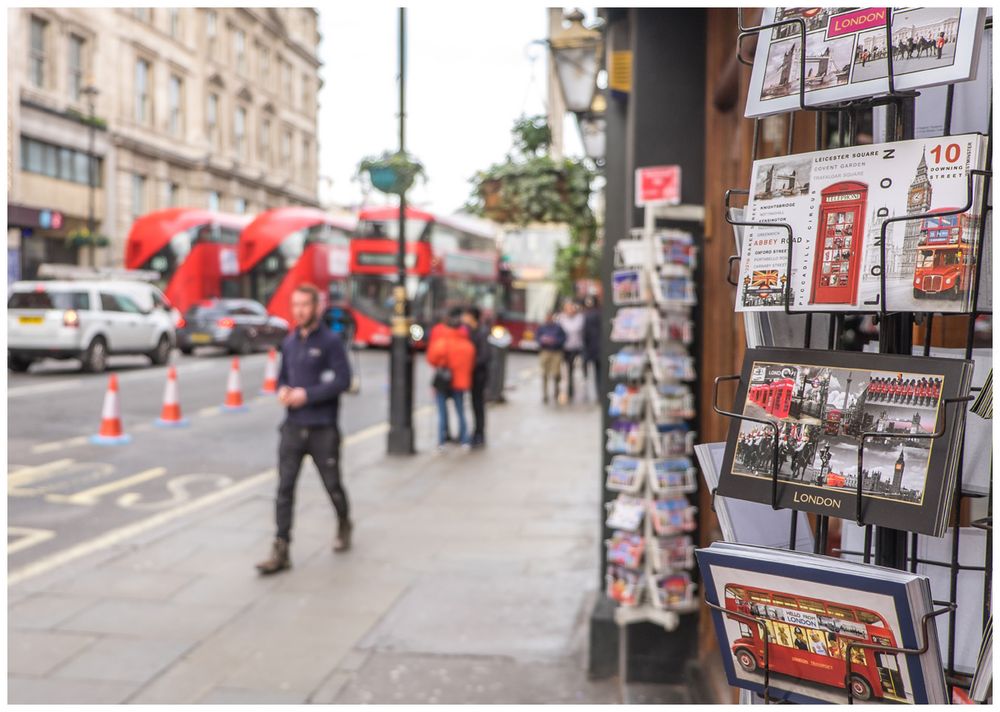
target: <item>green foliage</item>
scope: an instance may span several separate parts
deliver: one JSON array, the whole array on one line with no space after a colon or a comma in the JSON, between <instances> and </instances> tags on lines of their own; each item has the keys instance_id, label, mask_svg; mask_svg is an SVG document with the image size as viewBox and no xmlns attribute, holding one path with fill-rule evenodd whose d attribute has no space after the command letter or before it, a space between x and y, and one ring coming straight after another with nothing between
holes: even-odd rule
<instances>
[{"instance_id":1,"label":"green foliage","mask_svg":"<svg viewBox=\"0 0 1000 712\"><path fill-rule=\"evenodd\" d=\"M591 258L595 251L596 219L589 205L595 173L585 160L565 158L556 162L548 153L552 135L544 116L523 117L516 122L512 131L514 150L505 160L479 172L471 179L473 190L465 209L470 212L499 222L524 226L534 222L568 224L572 243L560 251L556 264L556 277L564 294L571 294L573 279L597 275L597 261Z\"/></svg>"},{"instance_id":2,"label":"green foliage","mask_svg":"<svg viewBox=\"0 0 1000 712\"><path fill-rule=\"evenodd\" d=\"M71 246L78 247L92 246L101 247L107 247L110 243L109 239L104 235L99 233L91 233L87 227L71 230L66 236L66 240Z\"/></svg>"},{"instance_id":3,"label":"green foliage","mask_svg":"<svg viewBox=\"0 0 1000 712\"><path fill-rule=\"evenodd\" d=\"M409 189L418 176L426 180L426 174L423 164L409 153L403 152L391 152L386 151L377 156L366 156L360 163L358 169L359 174L367 172L372 179L376 188L388 193L399 194ZM391 171L392 179L387 183L382 183L377 176L384 175Z\"/></svg>"}]
</instances>

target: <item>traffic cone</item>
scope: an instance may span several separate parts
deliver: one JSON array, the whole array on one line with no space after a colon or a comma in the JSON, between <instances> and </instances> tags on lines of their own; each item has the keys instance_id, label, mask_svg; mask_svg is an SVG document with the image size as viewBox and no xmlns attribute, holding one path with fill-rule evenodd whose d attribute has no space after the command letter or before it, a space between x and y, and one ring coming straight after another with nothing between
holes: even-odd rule
<instances>
[{"instance_id":1,"label":"traffic cone","mask_svg":"<svg viewBox=\"0 0 1000 712\"><path fill-rule=\"evenodd\" d=\"M275 394L277 390L278 367L277 362L277 354L275 348L269 350L265 371L264 382L260 392L262 394Z\"/></svg>"},{"instance_id":2,"label":"traffic cone","mask_svg":"<svg viewBox=\"0 0 1000 712\"><path fill-rule=\"evenodd\" d=\"M228 378L225 402L221 409L226 412L240 412L248 409L243 402L240 380L239 365L239 358L234 356Z\"/></svg>"},{"instance_id":3,"label":"traffic cone","mask_svg":"<svg viewBox=\"0 0 1000 712\"><path fill-rule=\"evenodd\" d=\"M181 410L179 402L179 397L177 381L176 367L170 366L168 370L167 382L165 388L163 404L160 418L155 421L155 425L162 427L184 427L188 425L189 421L181 416Z\"/></svg>"},{"instance_id":4,"label":"traffic cone","mask_svg":"<svg viewBox=\"0 0 1000 712\"><path fill-rule=\"evenodd\" d=\"M118 383L117 376L113 374L109 377L108 388L105 395L102 411L102 420L99 433L89 438L92 443L102 445L117 445L129 442L132 438L124 433L120 415L120 410L118 398Z\"/></svg>"}]
</instances>

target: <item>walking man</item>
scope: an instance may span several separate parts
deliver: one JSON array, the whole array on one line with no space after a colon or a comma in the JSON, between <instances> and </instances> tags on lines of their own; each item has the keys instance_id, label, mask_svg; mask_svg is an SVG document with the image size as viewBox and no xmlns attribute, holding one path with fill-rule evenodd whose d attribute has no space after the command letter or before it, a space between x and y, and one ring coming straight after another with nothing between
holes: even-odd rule
<instances>
[{"instance_id":1,"label":"walking man","mask_svg":"<svg viewBox=\"0 0 1000 712\"><path fill-rule=\"evenodd\" d=\"M563 312L560 316L559 323L566 335L566 339L563 351L567 369L567 398L571 403L574 398L574 367L577 359L582 353L584 344L583 340L584 322L585 318L575 300L569 299L565 302Z\"/></svg>"},{"instance_id":2,"label":"walking man","mask_svg":"<svg viewBox=\"0 0 1000 712\"><path fill-rule=\"evenodd\" d=\"M562 327L556 322L554 313L549 313L544 323L537 329L536 336L540 350L540 364L542 375L543 397L543 403L549 403L548 381L551 377L554 381L554 398L558 402L563 354L563 349L566 339L566 334Z\"/></svg>"},{"instance_id":3,"label":"walking man","mask_svg":"<svg viewBox=\"0 0 1000 712\"><path fill-rule=\"evenodd\" d=\"M464 410L465 394L471 389L475 355L475 348L461 325L462 309L454 306L449 312L446 324L435 327L436 334L431 340L426 356L428 363L437 370L434 380L439 417L439 451L443 450L448 439L448 414L447 403L450 399L454 403L459 426L459 439L463 448L467 449L471 447Z\"/></svg>"},{"instance_id":4,"label":"walking man","mask_svg":"<svg viewBox=\"0 0 1000 712\"><path fill-rule=\"evenodd\" d=\"M595 296L588 296L585 300L583 343L583 371L585 383L591 366L593 370L596 398L596 402L600 403L602 399L601 370L599 361L601 334L600 312Z\"/></svg>"},{"instance_id":5,"label":"walking man","mask_svg":"<svg viewBox=\"0 0 1000 712\"><path fill-rule=\"evenodd\" d=\"M471 388L471 397L474 420L474 429L471 441L472 448L482 448L485 444L485 392L491 356L487 331L481 322L481 312L479 308L474 306L469 306L465 310L461 319L468 330L470 339L475 347L475 357Z\"/></svg>"},{"instance_id":6,"label":"walking man","mask_svg":"<svg viewBox=\"0 0 1000 712\"><path fill-rule=\"evenodd\" d=\"M312 285L302 284L294 291L291 298L291 312L297 327L284 339L278 382L278 399L288 410L280 430L278 465L279 481L276 502L277 533L270 558L256 564L260 574L272 574L291 567L289 552L296 485L304 456L308 454L316 465L337 515L338 526L333 548L338 553L350 548L352 527L346 493L342 485L340 466L339 397L351 384L350 365L341 338L328 329L320 327L320 291Z\"/></svg>"}]
</instances>

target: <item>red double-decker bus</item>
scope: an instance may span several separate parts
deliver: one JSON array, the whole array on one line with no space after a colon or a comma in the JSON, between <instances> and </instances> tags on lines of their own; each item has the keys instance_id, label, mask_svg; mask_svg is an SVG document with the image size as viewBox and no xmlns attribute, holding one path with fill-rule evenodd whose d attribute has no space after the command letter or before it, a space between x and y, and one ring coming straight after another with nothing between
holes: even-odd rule
<instances>
[{"instance_id":1,"label":"red double-decker bus","mask_svg":"<svg viewBox=\"0 0 1000 712\"><path fill-rule=\"evenodd\" d=\"M238 244L241 232L251 220L250 216L224 214L197 208L173 208L150 213L136 219L125 242L125 268L156 271L161 277L155 281L172 305L182 313L201 300L217 297L238 297L240 292L239 275Z\"/></svg>"},{"instance_id":2,"label":"red double-decker bus","mask_svg":"<svg viewBox=\"0 0 1000 712\"><path fill-rule=\"evenodd\" d=\"M438 218L429 212L406 208L406 286L413 323L411 338L417 346L423 345L430 326L442 318L451 306L476 305L483 311L485 320L492 319L495 309L499 259L495 237L486 229L457 217ZM396 265L399 229L399 207L363 209L359 214L357 228L351 240L350 255L350 305L356 322L355 343L373 346L387 346L391 340L390 323L394 304L393 293L397 277Z\"/></svg>"},{"instance_id":3,"label":"red double-decker bus","mask_svg":"<svg viewBox=\"0 0 1000 712\"><path fill-rule=\"evenodd\" d=\"M913 295L916 299L938 297L957 300L967 293L974 277L974 247L972 243L977 231L977 220L967 213L956 215L930 215L921 220L917 248L917 260L914 271ZM948 212L956 208L940 208L930 213Z\"/></svg>"},{"instance_id":4,"label":"red double-decker bus","mask_svg":"<svg viewBox=\"0 0 1000 712\"><path fill-rule=\"evenodd\" d=\"M724 604L726 610L762 620L766 629L768 665L771 672L784 674L806 681L843 689L848 672L846 653L849 642L875 644L890 648L897 646L894 634L883 617L874 611L853 605L836 603L801 595L727 583ZM860 700L883 699L906 702L906 693L896 654L871 649L851 648L850 687L853 697ZM739 634L731 643L731 649L737 664L748 673L760 672L765 665L761 626L739 616L729 615L729 619L738 624Z\"/></svg>"},{"instance_id":5,"label":"red double-decker bus","mask_svg":"<svg viewBox=\"0 0 1000 712\"><path fill-rule=\"evenodd\" d=\"M318 287L328 297L332 291L342 294L346 291L349 263L349 236L354 227L353 219L335 217L317 209L306 207L285 207L270 210L261 214L243 230L239 242L239 265L242 276L242 296L254 299L265 305L270 313L292 323L290 308L290 295L298 285L308 282Z\"/></svg>"}]
</instances>

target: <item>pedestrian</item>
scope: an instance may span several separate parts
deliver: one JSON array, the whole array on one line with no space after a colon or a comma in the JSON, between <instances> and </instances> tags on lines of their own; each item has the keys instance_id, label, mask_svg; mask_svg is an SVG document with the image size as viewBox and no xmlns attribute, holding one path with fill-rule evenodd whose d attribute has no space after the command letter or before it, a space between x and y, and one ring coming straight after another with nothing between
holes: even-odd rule
<instances>
[{"instance_id":1,"label":"pedestrian","mask_svg":"<svg viewBox=\"0 0 1000 712\"><path fill-rule=\"evenodd\" d=\"M485 446L485 392L491 357L491 352L488 340L488 331L482 323L480 308L474 306L470 306L465 309L462 317L463 323L467 327L470 339L475 347L475 357L471 388L471 399L474 418L474 426L471 444L473 448L479 448Z\"/></svg>"},{"instance_id":2,"label":"pedestrian","mask_svg":"<svg viewBox=\"0 0 1000 712\"><path fill-rule=\"evenodd\" d=\"M585 317L574 300L568 299L564 302L563 311L559 318L559 323L566 335L566 339L563 350L564 359L567 367L567 399L572 402L574 398L574 367L577 359L582 355L584 343L583 336Z\"/></svg>"},{"instance_id":3,"label":"pedestrian","mask_svg":"<svg viewBox=\"0 0 1000 712\"><path fill-rule=\"evenodd\" d=\"M427 346L428 350L436 338L445 334L448 332L446 313L445 317L440 320L431 328L427 338ZM453 432L450 418L446 411L446 442L453 443L458 443L458 441L452 434Z\"/></svg>"},{"instance_id":4,"label":"pedestrian","mask_svg":"<svg viewBox=\"0 0 1000 712\"><path fill-rule=\"evenodd\" d=\"M436 395L439 418L439 451L443 450L448 440L448 400L452 401L456 410L459 427L459 440L463 449L469 449L471 445L464 412L465 394L470 390L475 362L475 349L461 323L462 309L454 306L448 313L447 321L438 328L429 345L426 356L428 363L436 369L433 383Z\"/></svg>"},{"instance_id":5,"label":"pedestrian","mask_svg":"<svg viewBox=\"0 0 1000 712\"><path fill-rule=\"evenodd\" d=\"M592 367L594 377L594 384L597 403L601 402L602 394L601 372L600 363L601 321L597 300L594 296L588 296L584 303L585 310L584 314L583 351L583 373L586 382L588 371Z\"/></svg>"},{"instance_id":6,"label":"pedestrian","mask_svg":"<svg viewBox=\"0 0 1000 712\"><path fill-rule=\"evenodd\" d=\"M566 333L556 320L554 312L547 314L545 322L537 329L536 336L540 350L540 366L542 373L543 403L549 403L548 384L550 378L554 379L554 390L553 395L557 402L560 390L561 368L563 357L563 349L566 339Z\"/></svg>"},{"instance_id":7,"label":"pedestrian","mask_svg":"<svg viewBox=\"0 0 1000 712\"><path fill-rule=\"evenodd\" d=\"M256 565L260 574L272 574L291 567L289 552L296 485L303 459L308 453L317 468L337 515L338 525L333 547L335 553L350 549L353 526L349 516L348 498L342 484L340 465L339 397L351 384L351 370L344 344L338 335L326 328L320 328L320 292L314 285L302 284L293 291L291 298L291 313L296 326L283 341L278 379L278 399L286 408L286 417L280 428L278 459L278 487L276 501L276 518L277 532L270 557Z\"/></svg>"}]
</instances>

